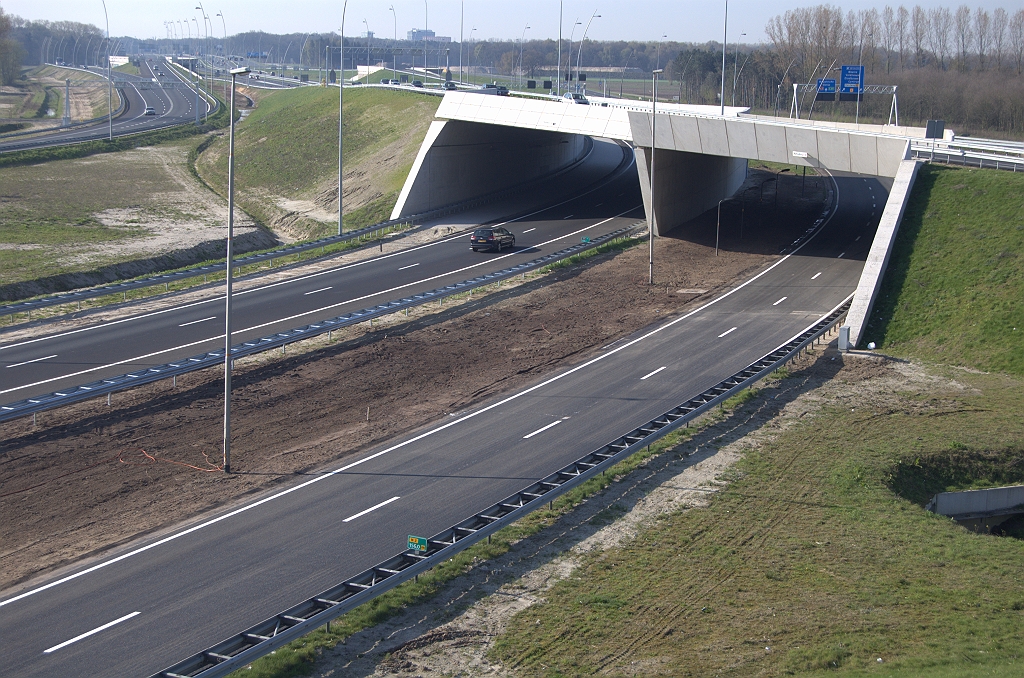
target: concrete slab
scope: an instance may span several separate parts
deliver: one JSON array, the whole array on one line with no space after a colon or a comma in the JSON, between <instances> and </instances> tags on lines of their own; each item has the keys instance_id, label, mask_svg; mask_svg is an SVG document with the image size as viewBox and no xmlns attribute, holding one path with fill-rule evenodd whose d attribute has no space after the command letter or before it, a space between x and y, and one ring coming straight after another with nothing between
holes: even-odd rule
<instances>
[{"instance_id":1,"label":"concrete slab","mask_svg":"<svg viewBox=\"0 0 1024 678\"><path fill-rule=\"evenodd\" d=\"M754 124L758 154L757 159L774 162L791 163L787 142L786 130L783 126L761 123Z\"/></svg>"},{"instance_id":2,"label":"concrete slab","mask_svg":"<svg viewBox=\"0 0 1024 678\"><path fill-rule=\"evenodd\" d=\"M675 150L698 153L703 152L701 144L697 119L692 117L676 116L670 116Z\"/></svg>"},{"instance_id":3,"label":"concrete slab","mask_svg":"<svg viewBox=\"0 0 1024 678\"><path fill-rule=\"evenodd\" d=\"M861 174L878 175L878 164L877 137L869 135L849 134L851 164L850 171Z\"/></svg>"},{"instance_id":4,"label":"concrete slab","mask_svg":"<svg viewBox=\"0 0 1024 678\"><path fill-rule=\"evenodd\" d=\"M811 167L819 167L818 159L819 151L817 144L817 135L815 129L795 127L785 127L787 142L787 160L783 161L797 165L805 165Z\"/></svg>"},{"instance_id":5,"label":"concrete slab","mask_svg":"<svg viewBox=\"0 0 1024 678\"><path fill-rule=\"evenodd\" d=\"M726 128L730 153L732 157L757 159L759 157L755 127L749 123L731 120L726 120Z\"/></svg>"},{"instance_id":6,"label":"concrete slab","mask_svg":"<svg viewBox=\"0 0 1024 678\"><path fill-rule=\"evenodd\" d=\"M818 160L821 165L831 170L850 171L851 166L850 155L850 135L846 133L829 131L817 131Z\"/></svg>"},{"instance_id":7,"label":"concrete slab","mask_svg":"<svg viewBox=\"0 0 1024 678\"><path fill-rule=\"evenodd\" d=\"M729 141L724 119L697 118L702 150L703 154L722 156L730 156Z\"/></svg>"}]
</instances>

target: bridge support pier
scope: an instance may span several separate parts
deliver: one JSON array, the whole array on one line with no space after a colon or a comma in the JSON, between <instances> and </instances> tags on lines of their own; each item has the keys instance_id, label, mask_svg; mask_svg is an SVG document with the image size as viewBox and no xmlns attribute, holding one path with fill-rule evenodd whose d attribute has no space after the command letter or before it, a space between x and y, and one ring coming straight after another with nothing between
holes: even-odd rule
<instances>
[{"instance_id":1,"label":"bridge support pier","mask_svg":"<svg viewBox=\"0 0 1024 678\"><path fill-rule=\"evenodd\" d=\"M652 205L650 177L650 147L636 147L638 170L645 211L649 221L652 213L656 214L655 235L661 235L716 206L720 200L733 195L745 181L747 170L747 159L708 155L666 149L659 146L655 154L656 169L655 204Z\"/></svg>"}]
</instances>

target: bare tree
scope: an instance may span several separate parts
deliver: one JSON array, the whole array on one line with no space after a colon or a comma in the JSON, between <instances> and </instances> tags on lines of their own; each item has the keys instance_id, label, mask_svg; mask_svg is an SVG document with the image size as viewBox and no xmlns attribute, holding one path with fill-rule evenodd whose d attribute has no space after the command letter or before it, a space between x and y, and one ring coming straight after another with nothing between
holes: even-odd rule
<instances>
[{"instance_id":1,"label":"bare tree","mask_svg":"<svg viewBox=\"0 0 1024 678\"><path fill-rule=\"evenodd\" d=\"M1007 12L1002 8L996 8L993 12L991 37L996 59L996 69L1001 71L1002 61L1006 39L1006 32L1009 26L1009 18Z\"/></svg>"},{"instance_id":2,"label":"bare tree","mask_svg":"<svg viewBox=\"0 0 1024 678\"><path fill-rule=\"evenodd\" d=\"M875 69L877 57L877 45L880 38L881 30L881 22L879 12L874 7L873 9L860 11L858 18L861 24L861 38L864 54L864 59L869 68L867 69L873 73Z\"/></svg>"},{"instance_id":3,"label":"bare tree","mask_svg":"<svg viewBox=\"0 0 1024 678\"><path fill-rule=\"evenodd\" d=\"M979 7L975 10L974 19L975 43L977 48L980 70L985 70L987 53L990 43L991 18L987 11Z\"/></svg>"},{"instance_id":4,"label":"bare tree","mask_svg":"<svg viewBox=\"0 0 1024 678\"><path fill-rule=\"evenodd\" d=\"M945 59L949 52L949 45L953 22L953 16L949 9L942 7L930 10L929 14L931 31L930 32L930 39L932 50L938 58L937 66L941 71L946 69Z\"/></svg>"},{"instance_id":5,"label":"bare tree","mask_svg":"<svg viewBox=\"0 0 1024 678\"><path fill-rule=\"evenodd\" d=\"M11 17L0 8L0 85L6 85L12 83L18 77L24 53L21 44L9 36L12 26Z\"/></svg>"},{"instance_id":6,"label":"bare tree","mask_svg":"<svg viewBox=\"0 0 1024 678\"><path fill-rule=\"evenodd\" d=\"M922 67L924 63L925 49L929 33L929 23L926 11L920 5L916 5L911 12L910 35L915 54L915 62L917 67Z\"/></svg>"},{"instance_id":7,"label":"bare tree","mask_svg":"<svg viewBox=\"0 0 1024 678\"><path fill-rule=\"evenodd\" d=\"M1014 13L1010 20L1009 27L1009 32L1010 42L1016 63L1016 71L1019 76L1022 72L1022 67L1024 67L1024 9L1020 9Z\"/></svg>"},{"instance_id":8,"label":"bare tree","mask_svg":"<svg viewBox=\"0 0 1024 678\"><path fill-rule=\"evenodd\" d=\"M909 23L909 11L902 5L897 9L896 31L898 43L900 70L902 71L905 66L905 49L907 38L907 34Z\"/></svg>"},{"instance_id":9,"label":"bare tree","mask_svg":"<svg viewBox=\"0 0 1024 678\"><path fill-rule=\"evenodd\" d=\"M973 39L973 33L971 23L971 9L966 5L961 5L957 10L954 16L955 34L956 45L959 56L959 70L964 73L967 69L967 54Z\"/></svg>"},{"instance_id":10,"label":"bare tree","mask_svg":"<svg viewBox=\"0 0 1024 678\"><path fill-rule=\"evenodd\" d=\"M885 55L886 74L891 73L891 65L892 55L896 44L897 32L895 13L892 7L887 5L883 10L881 14L881 30L882 44Z\"/></svg>"}]
</instances>

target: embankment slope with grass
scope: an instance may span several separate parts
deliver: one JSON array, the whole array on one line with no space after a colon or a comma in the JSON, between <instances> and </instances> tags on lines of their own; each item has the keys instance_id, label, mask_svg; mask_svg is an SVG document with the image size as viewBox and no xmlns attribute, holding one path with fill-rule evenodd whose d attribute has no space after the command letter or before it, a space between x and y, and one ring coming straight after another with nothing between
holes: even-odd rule
<instances>
[{"instance_id":1,"label":"embankment slope with grass","mask_svg":"<svg viewBox=\"0 0 1024 678\"><path fill-rule=\"evenodd\" d=\"M1020 676L1024 627L1024 541L972 533L947 519L925 512L921 505L929 492L1017 481L1024 456L1022 325L1019 302L1024 296L1020 250L1024 177L1001 172L926 167L916 186L869 336L901 359L824 352L811 367L795 368L786 381L810 379L816 369L833 373L825 385L806 394L813 407L798 414L766 444L748 449L708 508L669 513L627 545L587 555L580 570L545 593L546 601L517 615L491 651L491 658L523 676L641 675L744 676L811 675Z\"/></svg>"},{"instance_id":2,"label":"embankment slope with grass","mask_svg":"<svg viewBox=\"0 0 1024 678\"><path fill-rule=\"evenodd\" d=\"M284 239L305 239L337 232L337 190L338 92L332 88L305 87L268 93L253 93L258 106L236 129L235 166L236 201L248 213ZM346 90L344 98L345 229L387 220L441 99L435 97L369 88ZM202 152L196 164L201 177L218 192L226 195L227 165L227 138L223 137Z\"/></svg>"}]
</instances>

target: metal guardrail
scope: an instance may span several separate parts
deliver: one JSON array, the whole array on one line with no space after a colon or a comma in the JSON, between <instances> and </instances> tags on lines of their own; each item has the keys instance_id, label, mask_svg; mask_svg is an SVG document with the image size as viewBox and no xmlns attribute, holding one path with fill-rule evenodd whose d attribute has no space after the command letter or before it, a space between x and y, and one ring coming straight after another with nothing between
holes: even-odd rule
<instances>
[{"instance_id":1,"label":"metal guardrail","mask_svg":"<svg viewBox=\"0 0 1024 678\"><path fill-rule=\"evenodd\" d=\"M553 173L509 188L505 190L432 210L378 223L361 229L271 251L233 259L233 266L240 267L316 249L358 238L368 233L398 225L425 221L454 214L529 190L577 167L589 156L593 148L593 141L588 138L591 145L581 158L572 164ZM76 291L0 306L0 315L28 312L35 309L77 302L88 299L164 284L224 271L226 263L218 263L149 277L144 279ZM620 165L596 186L609 182L633 162L624 157Z\"/></svg>"},{"instance_id":2,"label":"metal guardrail","mask_svg":"<svg viewBox=\"0 0 1024 678\"><path fill-rule=\"evenodd\" d=\"M913 143L911 147L911 158L954 165L976 168L987 168L1017 172L1024 171L1024 155L1019 151L1012 151L1008 150L1001 153L997 147L986 147L958 146L950 144L944 144L934 147L929 144Z\"/></svg>"},{"instance_id":3,"label":"metal guardrail","mask_svg":"<svg viewBox=\"0 0 1024 678\"><path fill-rule=\"evenodd\" d=\"M596 238L520 264L453 284L311 324L244 342L231 347L231 359L253 355L406 309L420 305L512 277L557 261L597 246L635 230L643 221ZM0 423L123 390L223 364L224 350L220 349L164 364L25 399L0 406Z\"/></svg>"},{"instance_id":4,"label":"metal guardrail","mask_svg":"<svg viewBox=\"0 0 1024 678\"><path fill-rule=\"evenodd\" d=\"M407 550L299 604L153 675L152 678L219 678L239 669L447 560L468 547L525 516L682 426L775 371L838 324L849 309L851 297L795 337L727 379L615 440L469 518L440 532L428 540L428 548L425 554Z\"/></svg>"}]
</instances>

